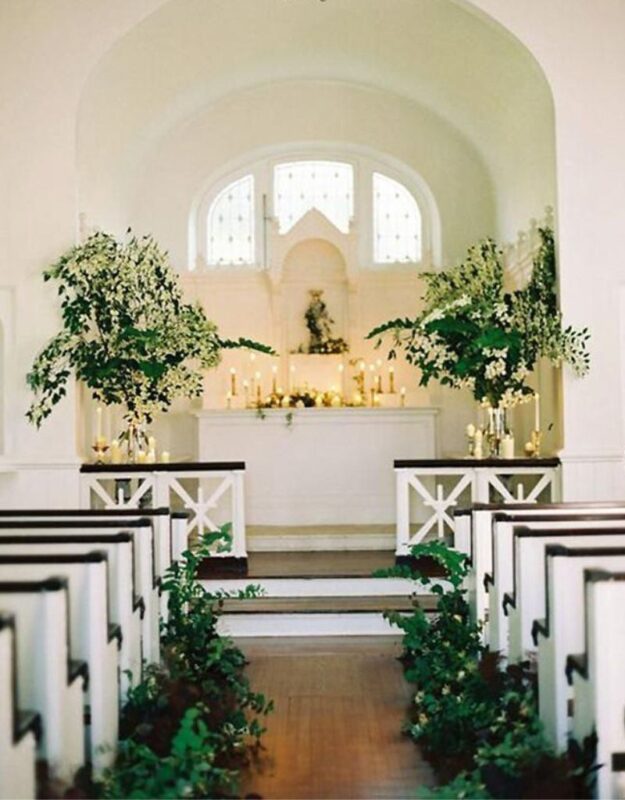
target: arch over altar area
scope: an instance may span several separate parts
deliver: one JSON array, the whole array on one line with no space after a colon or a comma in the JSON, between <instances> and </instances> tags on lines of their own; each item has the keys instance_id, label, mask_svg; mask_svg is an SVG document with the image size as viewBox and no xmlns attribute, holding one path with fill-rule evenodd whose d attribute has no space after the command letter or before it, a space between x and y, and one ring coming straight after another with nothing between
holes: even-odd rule
<instances>
[{"instance_id":1,"label":"arch over altar area","mask_svg":"<svg viewBox=\"0 0 625 800\"><path fill-rule=\"evenodd\" d=\"M84 214L88 225L122 232L130 223L138 230L152 230L181 267L186 263L186 213L198 178L252 149L295 140L345 140L378 149L417 166L427 153L431 162L424 175L441 202L443 262L453 261L474 236L493 231L507 242L548 204L556 206L555 147L558 151L557 208L561 295L564 313L573 325L588 324L593 333L593 369L583 384L564 376L565 493L604 496L620 492L623 434L618 287L622 281L617 188L623 183L619 154L625 123L614 117L608 126L596 126L618 90L622 49L614 37L623 24L622 8L609 4L601 17L569 16L567 0L556 0L546 11L488 0L401 3L378 20L374 3L360 4L357 18L332 3L281 3L280 12L255 25L252 3L237 4L236 20L223 2L195 2L182 23L179 0L143 0L138 4L109 4L77 19L60 9L52 26L44 13L34 12L28 23L35 56L28 74L4 73L15 98L45 92L50 104L8 108L5 151L9 173L22 175L10 210L4 219L3 260L7 284L19 283L15 299L15 363L26 363L55 325L48 292L31 277L74 238L79 214ZM9 455L70 468L75 450L73 401L66 404L44 434L33 433L17 410L27 405L22 375L8 376L6 412L14 443ZM330 16L340 47L332 34L297 55L284 35L282 15L295 8L310 33L309 15L320 10ZM391 39L395 55L373 54L367 28L373 37L394 23ZM445 62L445 71L422 69L417 54L427 52ZM61 60L67 80L51 83L48 66L53 57ZM242 28L253 30L267 57L236 36ZM37 182L58 187L53 207L45 192L32 191ZM179 42L190 45L185 61L172 70ZM55 25L73 42L59 56ZM605 413L593 416L593 438L586 437L589 410L601 405ZM38 331L34 331L23 306L28 296L28 309L38 308ZM204 169L190 159L203 135ZM443 173L455 175L455 183L440 194ZM598 62L591 46L602 42L605 59ZM17 48L15 36L3 50L9 60ZM428 149L424 132L437 132L434 149ZM154 66L171 80L153 83ZM489 98L501 109L498 118L484 104ZM309 108L302 108L303 89L311 90ZM60 121L50 137L51 108ZM349 131L347 116L355 114L358 124ZM50 475L50 486L57 485L61 471ZM32 219L37 219L37 237L29 231ZM294 127L298 115L307 134ZM424 30L431 38L419 47ZM542 136L536 124L547 121Z\"/></svg>"}]
</instances>

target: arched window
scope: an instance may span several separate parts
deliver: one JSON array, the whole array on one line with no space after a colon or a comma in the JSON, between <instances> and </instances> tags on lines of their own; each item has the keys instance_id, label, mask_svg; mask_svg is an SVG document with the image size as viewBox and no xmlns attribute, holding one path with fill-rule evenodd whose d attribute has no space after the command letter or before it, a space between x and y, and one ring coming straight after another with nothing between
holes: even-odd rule
<instances>
[{"instance_id":1,"label":"arched window","mask_svg":"<svg viewBox=\"0 0 625 800\"><path fill-rule=\"evenodd\" d=\"M375 263L420 262L422 255L422 223L420 210L414 197L402 184L378 172L373 172L373 254Z\"/></svg>"},{"instance_id":2,"label":"arched window","mask_svg":"<svg viewBox=\"0 0 625 800\"><path fill-rule=\"evenodd\" d=\"M310 209L315 208L323 214L341 231L346 234L349 230L349 224L354 212L354 185L353 168L350 164L336 161L314 161L310 160L279 164L274 169L274 215L278 220L280 233L287 233Z\"/></svg>"},{"instance_id":3,"label":"arched window","mask_svg":"<svg viewBox=\"0 0 625 800\"><path fill-rule=\"evenodd\" d=\"M254 227L254 179L251 173L229 184L215 197L208 211L207 224L207 264L212 265L254 264L255 244Z\"/></svg>"}]
</instances>

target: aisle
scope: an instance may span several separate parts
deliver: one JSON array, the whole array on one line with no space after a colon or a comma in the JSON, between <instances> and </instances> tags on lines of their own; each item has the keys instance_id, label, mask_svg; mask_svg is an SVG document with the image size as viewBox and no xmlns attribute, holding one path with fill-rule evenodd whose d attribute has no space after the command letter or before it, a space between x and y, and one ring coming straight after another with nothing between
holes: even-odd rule
<instances>
[{"instance_id":1,"label":"aisle","mask_svg":"<svg viewBox=\"0 0 625 800\"><path fill-rule=\"evenodd\" d=\"M275 699L276 710L269 719L264 741L266 752L262 769L254 769L246 778L242 794L255 793L268 800L282 798L293 800L308 798L413 798L416 786L433 781L430 770L411 741L401 735L401 728L410 699L410 692L396 658L400 651L399 640L394 637L329 637L322 638L247 639L239 642L250 661L248 672L253 687Z\"/></svg>"}]
</instances>

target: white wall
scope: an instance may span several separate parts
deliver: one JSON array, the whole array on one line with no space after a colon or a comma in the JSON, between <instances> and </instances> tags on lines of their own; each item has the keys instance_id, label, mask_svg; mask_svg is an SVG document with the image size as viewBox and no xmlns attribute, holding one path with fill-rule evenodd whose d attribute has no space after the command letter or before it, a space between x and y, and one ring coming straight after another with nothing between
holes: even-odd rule
<instances>
[{"instance_id":1,"label":"white wall","mask_svg":"<svg viewBox=\"0 0 625 800\"><path fill-rule=\"evenodd\" d=\"M457 260L477 237L496 233L495 205L489 171L476 148L440 117L404 98L345 83L288 81L241 91L224 99L169 133L145 160L142 179L135 184L128 218L138 230L150 230L171 253L173 264L183 268L187 263L187 224L192 202L215 180L235 167L256 161L260 155L279 157L282 145L288 153L296 143L316 143L337 156L371 152L398 162L422 177L434 197L442 224L442 249L445 262Z\"/></svg>"},{"instance_id":2,"label":"white wall","mask_svg":"<svg viewBox=\"0 0 625 800\"><path fill-rule=\"evenodd\" d=\"M558 231L561 303L566 321L577 326L588 326L591 331L592 366L590 375L581 382L564 370L563 424L565 472L564 497L617 497L623 495L624 409L621 376L624 369L624 343L621 336L619 298L625 279L625 263L622 257L623 207L622 196L625 185L625 104L625 49L622 42L625 29L625 4L618 0L552 0L548 3L532 0L519 4L490 0L473 0L472 4L503 24L529 48L543 69L553 94L555 108L558 197Z\"/></svg>"}]
</instances>

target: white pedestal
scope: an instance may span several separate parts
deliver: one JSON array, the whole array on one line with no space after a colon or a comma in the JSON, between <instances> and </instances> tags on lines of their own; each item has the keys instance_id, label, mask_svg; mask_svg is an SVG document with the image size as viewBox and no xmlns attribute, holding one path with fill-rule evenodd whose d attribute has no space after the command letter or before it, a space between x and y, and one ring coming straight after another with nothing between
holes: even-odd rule
<instances>
[{"instance_id":1,"label":"white pedestal","mask_svg":"<svg viewBox=\"0 0 625 800\"><path fill-rule=\"evenodd\" d=\"M246 520L248 525L294 526L299 525L348 525L395 524L395 478L393 466L395 459L436 458L435 428L436 410L431 408L380 409L312 408L292 411L293 423L287 426L287 411L267 410L264 419L259 419L255 411L204 411L198 413L198 456L201 461L241 460L246 462Z\"/></svg>"}]
</instances>

